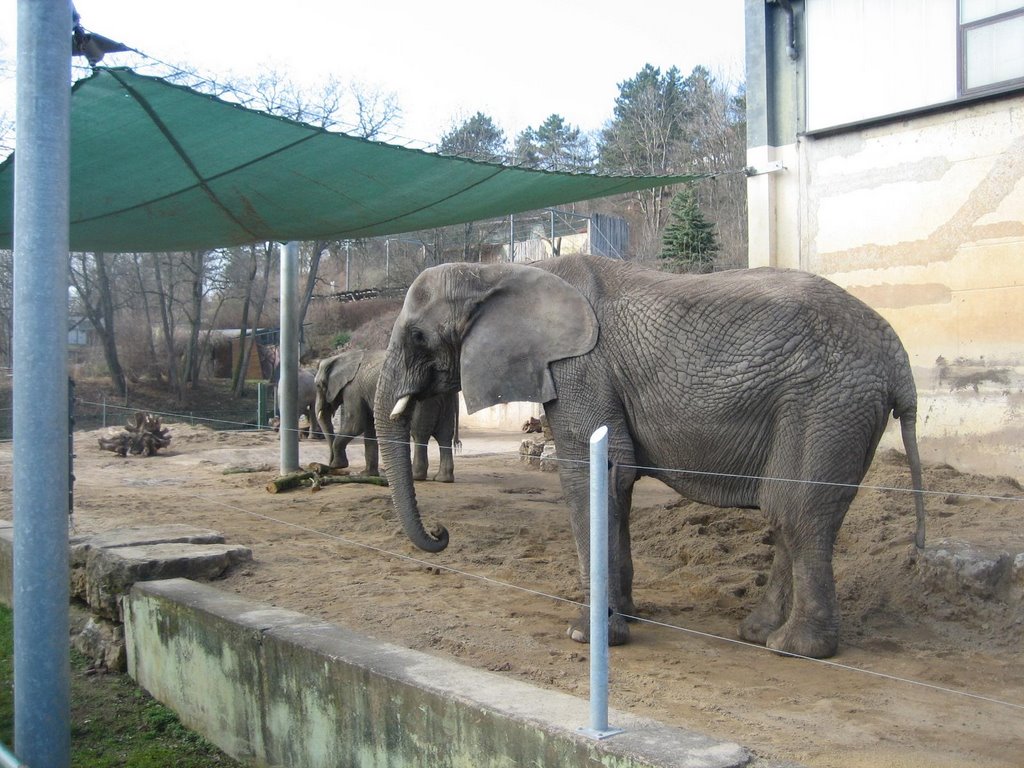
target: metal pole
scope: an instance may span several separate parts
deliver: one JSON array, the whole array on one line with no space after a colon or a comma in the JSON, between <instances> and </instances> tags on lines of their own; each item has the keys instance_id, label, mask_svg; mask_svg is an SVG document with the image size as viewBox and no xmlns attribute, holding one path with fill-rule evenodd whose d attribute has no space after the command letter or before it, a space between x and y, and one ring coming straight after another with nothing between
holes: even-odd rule
<instances>
[{"instance_id":1,"label":"metal pole","mask_svg":"<svg viewBox=\"0 0 1024 768\"><path fill-rule=\"evenodd\" d=\"M346 262L345 273L345 291L347 292L351 290L350 285L350 242L346 240L345 245Z\"/></svg>"},{"instance_id":2,"label":"metal pole","mask_svg":"<svg viewBox=\"0 0 1024 768\"><path fill-rule=\"evenodd\" d=\"M298 265L298 244L294 242L284 243L281 258L280 303L280 336L279 340L280 374L278 386L279 396L278 400L280 417L279 433L280 443L280 470L282 474L296 471L299 467L298 455L297 390L298 348L298 325L296 309L296 296Z\"/></svg>"},{"instance_id":3,"label":"metal pole","mask_svg":"<svg viewBox=\"0 0 1024 768\"><path fill-rule=\"evenodd\" d=\"M608 428L602 425L592 435L590 441L590 644L591 648L590 677L590 728L581 728L580 732L592 738L601 739L620 733L621 729L610 729L608 723L608 629L609 615L608 580Z\"/></svg>"},{"instance_id":4,"label":"metal pole","mask_svg":"<svg viewBox=\"0 0 1024 768\"><path fill-rule=\"evenodd\" d=\"M14 540L13 557L15 752L22 761L38 768L70 765L70 722L68 486L69 460L66 435L68 425L67 350L67 260L69 248L70 35L72 13L69 0L22 0L18 1L16 113L17 152L14 187L14 303L13 472ZM47 482L39 482L40 467L47 467Z\"/></svg>"},{"instance_id":5,"label":"metal pole","mask_svg":"<svg viewBox=\"0 0 1024 768\"><path fill-rule=\"evenodd\" d=\"M262 430L263 426L263 417L265 410L265 383L261 381L257 385L257 405L256 426L257 430Z\"/></svg>"}]
</instances>

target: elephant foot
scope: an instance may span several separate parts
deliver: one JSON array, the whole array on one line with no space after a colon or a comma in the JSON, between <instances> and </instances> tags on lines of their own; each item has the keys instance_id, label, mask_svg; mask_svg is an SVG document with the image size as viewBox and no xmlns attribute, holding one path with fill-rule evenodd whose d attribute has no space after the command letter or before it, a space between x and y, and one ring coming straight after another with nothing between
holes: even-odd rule
<instances>
[{"instance_id":1,"label":"elephant foot","mask_svg":"<svg viewBox=\"0 0 1024 768\"><path fill-rule=\"evenodd\" d=\"M454 483L454 476L451 474L438 473L435 477L434 480L438 482L445 483Z\"/></svg>"},{"instance_id":2,"label":"elephant foot","mask_svg":"<svg viewBox=\"0 0 1024 768\"><path fill-rule=\"evenodd\" d=\"M740 624L738 630L739 637L746 642L765 645L770 635L782 626L786 620L786 613L780 605L780 599L772 600L769 594L755 608Z\"/></svg>"},{"instance_id":3,"label":"elephant foot","mask_svg":"<svg viewBox=\"0 0 1024 768\"><path fill-rule=\"evenodd\" d=\"M613 614L609 619L608 642L609 646L625 645L629 639L630 630L624 618L619 614ZM585 644L590 643L589 622L589 611L586 616L582 616L570 625L567 631L568 636L574 641Z\"/></svg>"},{"instance_id":4,"label":"elephant foot","mask_svg":"<svg viewBox=\"0 0 1024 768\"><path fill-rule=\"evenodd\" d=\"M768 636L766 644L768 648L782 653L814 658L828 658L835 655L838 649L838 628L832 629L824 629L805 623L798 624L790 621Z\"/></svg>"},{"instance_id":5,"label":"elephant foot","mask_svg":"<svg viewBox=\"0 0 1024 768\"><path fill-rule=\"evenodd\" d=\"M746 642L763 645L767 643L769 636L780 626L781 621L765 618L760 611L755 611L746 617L739 625L738 632L739 637Z\"/></svg>"},{"instance_id":6,"label":"elephant foot","mask_svg":"<svg viewBox=\"0 0 1024 768\"><path fill-rule=\"evenodd\" d=\"M412 476L414 481L423 481L427 479L427 472L421 472L413 471Z\"/></svg>"}]
</instances>

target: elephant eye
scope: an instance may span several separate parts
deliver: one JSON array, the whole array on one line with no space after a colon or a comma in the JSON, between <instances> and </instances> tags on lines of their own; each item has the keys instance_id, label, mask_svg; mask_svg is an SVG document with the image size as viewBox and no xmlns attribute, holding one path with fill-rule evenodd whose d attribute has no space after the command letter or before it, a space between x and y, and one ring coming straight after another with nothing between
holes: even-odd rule
<instances>
[{"instance_id":1,"label":"elephant eye","mask_svg":"<svg viewBox=\"0 0 1024 768\"><path fill-rule=\"evenodd\" d=\"M426 346L426 336L419 328L413 328L410 332L410 337L413 344L417 346Z\"/></svg>"}]
</instances>

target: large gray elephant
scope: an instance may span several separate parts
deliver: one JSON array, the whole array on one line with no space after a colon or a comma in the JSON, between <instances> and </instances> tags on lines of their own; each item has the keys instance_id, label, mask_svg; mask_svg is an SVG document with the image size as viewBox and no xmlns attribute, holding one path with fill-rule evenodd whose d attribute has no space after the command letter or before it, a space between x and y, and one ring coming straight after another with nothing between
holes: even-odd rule
<instances>
[{"instance_id":1,"label":"large gray elephant","mask_svg":"<svg viewBox=\"0 0 1024 768\"><path fill-rule=\"evenodd\" d=\"M358 435L364 436L364 456L367 475L379 475L377 439L373 415L374 398L379 374L385 357L385 350L350 350L320 361L315 378L317 419L330 444L330 467L344 468L349 466L345 448ZM457 443L458 393L453 391L424 399L416 405L412 415L411 432L413 443L413 479L426 480L428 473L428 441L432 436L438 444L440 457L439 469L435 479L441 482L454 482L453 444ZM334 433L333 416L340 407L342 412L338 434Z\"/></svg>"},{"instance_id":2,"label":"large gray elephant","mask_svg":"<svg viewBox=\"0 0 1024 768\"><path fill-rule=\"evenodd\" d=\"M624 616L634 615L629 517L633 485L640 476L655 477L690 499L722 507L762 508L774 529L775 554L763 601L738 627L741 638L787 653L824 658L837 652L839 618L832 566L833 545L842 520L870 463L891 411L900 421L914 489L921 490L921 474L916 442L916 390L906 352L890 325L869 307L829 281L805 272L766 269L740 270L708 275L671 275L606 258L571 255L530 265L448 264L423 271L410 288L392 334L377 389L375 416L397 514L412 542L426 551L444 550L450 537L443 526L425 530L410 478L408 458L392 448L407 439L409 402L461 388L470 412L504 401L543 402L557 450L562 488L570 508L584 591L589 593L589 437L602 424L609 428L609 459L614 467L609 483L610 643L619 645L629 638ZM590 641L586 608L568 630L575 641ZM917 492L918 546L923 546L924 503Z\"/></svg>"}]
</instances>

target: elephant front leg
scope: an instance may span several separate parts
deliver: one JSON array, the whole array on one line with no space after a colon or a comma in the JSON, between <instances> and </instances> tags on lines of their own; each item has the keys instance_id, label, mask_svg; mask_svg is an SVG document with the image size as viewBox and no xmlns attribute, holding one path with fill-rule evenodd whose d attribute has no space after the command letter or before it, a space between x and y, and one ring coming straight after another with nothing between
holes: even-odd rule
<instances>
[{"instance_id":1,"label":"elephant front leg","mask_svg":"<svg viewBox=\"0 0 1024 768\"><path fill-rule=\"evenodd\" d=\"M364 450L365 474L369 476L375 477L379 476L379 449L375 431L369 428L364 435Z\"/></svg>"},{"instance_id":2,"label":"elephant front leg","mask_svg":"<svg viewBox=\"0 0 1024 768\"><path fill-rule=\"evenodd\" d=\"M622 645L629 641L629 629L623 614L634 614L631 592L632 566L631 557L621 560L623 543L628 548L628 524L624 528L620 521L622 515L628 515L628 506L622 507L620 494L613 494L609 500L608 547L609 557L608 580L609 618L608 639L609 645ZM579 616L568 628L568 636L577 642L590 643L590 564L589 473L572 468L573 464L563 462L561 469L563 490L570 505L572 526L580 565L580 576L585 605L581 607ZM627 531L627 541L621 542L622 530ZM623 576L628 576L629 582L624 591Z\"/></svg>"},{"instance_id":3,"label":"elephant front leg","mask_svg":"<svg viewBox=\"0 0 1024 768\"><path fill-rule=\"evenodd\" d=\"M414 436L412 449L413 451L413 460L412 464L413 474L413 479L419 481L427 479L428 470L428 448L426 439L420 439Z\"/></svg>"},{"instance_id":4,"label":"elephant front leg","mask_svg":"<svg viewBox=\"0 0 1024 768\"><path fill-rule=\"evenodd\" d=\"M356 435L361 434L364 430L358 419L357 415L346 410L337 434L332 442L331 463L331 468L346 468L350 465L347 456L347 446Z\"/></svg>"},{"instance_id":5,"label":"elephant front leg","mask_svg":"<svg viewBox=\"0 0 1024 768\"><path fill-rule=\"evenodd\" d=\"M331 446L331 457L330 466L333 468L347 468L349 464L347 457L346 448L350 438L344 435L339 434L334 437Z\"/></svg>"}]
</instances>

